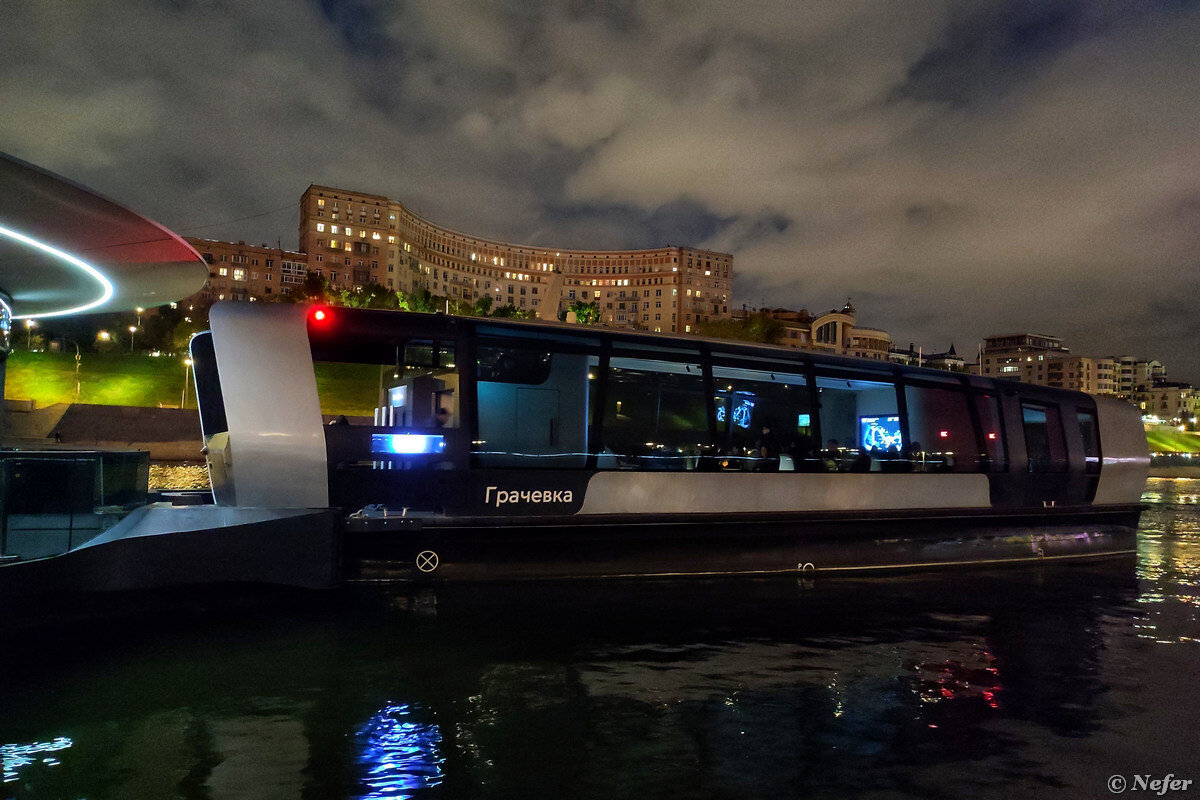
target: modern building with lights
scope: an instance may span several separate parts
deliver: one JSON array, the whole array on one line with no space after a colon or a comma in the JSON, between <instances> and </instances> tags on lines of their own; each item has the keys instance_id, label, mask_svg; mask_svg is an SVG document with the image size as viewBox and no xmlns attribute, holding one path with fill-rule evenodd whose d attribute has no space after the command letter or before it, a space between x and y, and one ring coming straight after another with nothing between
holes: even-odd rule
<instances>
[{"instance_id":1,"label":"modern building with lights","mask_svg":"<svg viewBox=\"0 0 1200 800\"><path fill-rule=\"evenodd\" d=\"M374 284L409 294L423 289L452 301L473 303L490 296L494 308L510 305L555 320L575 302L595 303L606 326L660 332L691 333L705 320L729 318L733 276L733 257L726 253L687 247L668 247L633 250L584 250L503 242L445 228L417 215L388 197L313 184L302 194L298 251L202 239L188 239L210 264L210 279L200 299L260 300L284 292L311 271L325 278L332 289L346 290Z\"/></svg>"}]
</instances>

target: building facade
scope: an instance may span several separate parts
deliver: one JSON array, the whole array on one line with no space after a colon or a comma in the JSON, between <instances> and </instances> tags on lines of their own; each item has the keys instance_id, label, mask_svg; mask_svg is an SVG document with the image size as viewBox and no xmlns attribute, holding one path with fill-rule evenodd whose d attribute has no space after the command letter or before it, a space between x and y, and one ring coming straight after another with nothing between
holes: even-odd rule
<instances>
[{"instance_id":1,"label":"building facade","mask_svg":"<svg viewBox=\"0 0 1200 800\"><path fill-rule=\"evenodd\" d=\"M731 254L685 247L672 247L627 251L597 251L539 247L491 240L441 227L410 212L403 204L385 197L312 184L302 195L299 240L309 270L324 276L333 289L351 289L373 283L408 294L422 289L455 301L475 302L487 295L495 308L509 305L537 313L541 318L556 318L574 302L596 303L606 326L690 334L702 320L729 318L733 275Z\"/></svg>"},{"instance_id":2,"label":"building facade","mask_svg":"<svg viewBox=\"0 0 1200 800\"><path fill-rule=\"evenodd\" d=\"M1116 391L1123 395L1131 395L1142 387L1148 387L1166 379L1166 371L1163 364L1155 360L1142 360L1132 356L1121 356L1114 359L1116 372Z\"/></svg>"},{"instance_id":3,"label":"building facade","mask_svg":"<svg viewBox=\"0 0 1200 800\"><path fill-rule=\"evenodd\" d=\"M982 376L1004 378L1044 384L1046 361L1069 355L1069 349L1064 346L1060 338L1041 334L1019 333L987 337L982 344L977 371Z\"/></svg>"},{"instance_id":4,"label":"building facade","mask_svg":"<svg viewBox=\"0 0 1200 800\"><path fill-rule=\"evenodd\" d=\"M1161 420L1174 424L1178 424L1195 420L1200 412L1200 392L1188 383L1161 380L1153 384L1140 386L1126 397L1141 409L1144 415L1157 417Z\"/></svg>"},{"instance_id":5,"label":"building facade","mask_svg":"<svg viewBox=\"0 0 1200 800\"><path fill-rule=\"evenodd\" d=\"M204 289L189 299L210 302L222 300L249 301L268 299L275 295L286 293L291 287L304 281L307 269L307 257L306 253L262 246L248 245L244 242L229 242L191 237L184 238L199 253L209 267L209 277Z\"/></svg>"},{"instance_id":6,"label":"building facade","mask_svg":"<svg viewBox=\"0 0 1200 800\"><path fill-rule=\"evenodd\" d=\"M887 360L893 339L886 331L857 326L855 308L848 302L839 310L835 309L815 316L803 308L798 311L780 308L751 311L744 308L733 313L734 318L746 319L753 314L764 314L780 322L783 328L783 337L780 343L785 346L878 360Z\"/></svg>"},{"instance_id":7,"label":"building facade","mask_svg":"<svg viewBox=\"0 0 1200 800\"><path fill-rule=\"evenodd\" d=\"M890 348L888 356L891 361L901 364L953 371L966 371L966 361L956 351L953 342L947 351L941 352L926 352L922 349L917 349L911 341L907 349L903 349L895 347Z\"/></svg>"}]
</instances>

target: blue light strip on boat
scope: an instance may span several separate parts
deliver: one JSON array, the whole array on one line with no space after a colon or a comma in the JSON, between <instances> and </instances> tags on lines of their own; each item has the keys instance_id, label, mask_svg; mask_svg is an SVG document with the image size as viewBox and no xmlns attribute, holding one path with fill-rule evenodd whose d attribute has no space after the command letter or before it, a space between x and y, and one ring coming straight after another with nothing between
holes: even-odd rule
<instances>
[{"instance_id":1,"label":"blue light strip on boat","mask_svg":"<svg viewBox=\"0 0 1200 800\"><path fill-rule=\"evenodd\" d=\"M443 435L426 434L398 433L400 434L372 434L371 452L379 454L392 454L407 455L443 453L445 444Z\"/></svg>"}]
</instances>

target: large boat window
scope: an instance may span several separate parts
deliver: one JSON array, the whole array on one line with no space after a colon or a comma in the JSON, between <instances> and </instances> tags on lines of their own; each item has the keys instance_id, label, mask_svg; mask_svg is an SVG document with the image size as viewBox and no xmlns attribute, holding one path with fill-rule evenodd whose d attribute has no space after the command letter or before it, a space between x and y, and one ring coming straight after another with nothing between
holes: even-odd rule
<instances>
[{"instance_id":1,"label":"large boat window","mask_svg":"<svg viewBox=\"0 0 1200 800\"><path fill-rule=\"evenodd\" d=\"M981 426L987 460L987 471L996 472L1006 472L1008 468L1008 457L998 402L998 398L992 395L976 394L975 401Z\"/></svg>"},{"instance_id":2,"label":"large boat window","mask_svg":"<svg viewBox=\"0 0 1200 800\"><path fill-rule=\"evenodd\" d=\"M813 434L814 421L809 388L805 376L795 373L713 366L715 391L714 404L722 469L764 471L817 471L821 469L820 448Z\"/></svg>"},{"instance_id":3,"label":"large boat window","mask_svg":"<svg viewBox=\"0 0 1200 800\"><path fill-rule=\"evenodd\" d=\"M380 404L380 390L391 377L393 370L391 365L318 361L313 364L318 396L322 415L329 421L336 421L341 424L372 425L376 407Z\"/></svg>"},{"instance_id":4,"label":"large boat window","mask_svg":"<svg viewBox=\"0 0 1200 800\"><path fill-rule=\"evenodd\" d=\"M1051 406L1028 403L1022 403L1022 413L1028 460L1028 471L1035 473L1048 473L1067 472L1068 464L1065 443L1057 406Z\"/></svg>"},{"instance_id":5,"label":"large boat window","mask_svg":"<svg viewBox=\"0 0 1200 800\"><path fill-rule=\"evenodd\" d=\"M605 390L601 440L597 466L601 469L687 470L698 468L702 456L712 451L703 376L699 361L689 363L614 357L610 362Z\"/></svg>"},{"instance_id":6,"label":"large boat window","mask_svg":"<svg viewBox=\"0 0 1200 800\"><path fill-rule=\"evenodd\" d=\"M376 424L393 427L441 429L461 427L459 379L454 343L447 341L415 340L396 347L397 358L390 375L385 374Z\"/></svg>"},{"instance_id":7,"label":"large boat window","mask_svg":"<svg viewBox=\"0 0 1200 800\"><path fill-rule=\"evenodd\" d=\"M856 379L849 375L844 377L818 376L817 383L821 434L825 441L820 452L823 470L844 472L905 471L912 469L909 458L912 454L903 439L895 385L890 382Z\"/></svg>"},{"instance_id":8,"label":"large boat window","mask_svg":"<svg viewBox=\"0 0 1200 800\"><path fill-rule=\"evenodd\" d=\"M1101 453L1097 420L1095 410L1077 410L1077 421L1082 438L1085 463L1085 474L1099 474L1101 466Z\"/></svg>"},{"instance_id":9,"label":"large boat window","mask_svg":"<svg viewBox=\"0 0 1200 800\"><path fill-rule=\"evenodd\" d=\"M482 339L479 344L476 361L479 438L472 444L473 464L483 467L530 467L581 468L586 465L589 397L589 374L593 374L599 359L582 353L558 352L533 342L493 341Z\"/></svg>"},{"instance_id":10,"label":"large boat window","mask_svg":"<svg viewBox=\"0 0 1200 800\"><path fill-rule=\"evenodd\" d=\"M915 470L934 472L974 472L983 470L985 459L981 453L970 414L967 394L961 390L928 386L908 385L905 389L909 433L911 444L908 450Z\"/></svg>"}]
</instances>

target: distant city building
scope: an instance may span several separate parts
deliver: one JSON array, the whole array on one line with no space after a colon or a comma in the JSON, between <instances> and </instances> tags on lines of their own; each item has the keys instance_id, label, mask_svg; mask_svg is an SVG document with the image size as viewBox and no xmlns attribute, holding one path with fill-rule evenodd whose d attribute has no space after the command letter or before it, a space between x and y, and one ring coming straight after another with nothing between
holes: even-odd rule
<instances>
[{"instance_id":1,"label":"distant city building","mask_svg":"<svg viewBox=\"0 0 1200 800\"><path fill-rule=\"evenodd\" d=\"M952 343L948 350L943 352L926 352L910 343L907 349L892 347L889 352L888 358L895 363L954 371L963 371L967 368L965 359L957 354L955 347Z\"/></svg>"},{"instance_id":2,"label":"distant city building","mask_svg":"<svg viewBox=\"0 0 1200 800\"><path fill-rule=\"evenodd\" d=\"M199 297L208 300L256 300L286 291L312 273L322 276L333 290L354 290L374 283L406 294L422 290L469 304L490 296L493 309L510 305L554 320L574 302L595 303L606 326L691 334L702 320L729 319L733 274L731 254L685 247L669 247L627 251L595 251L539 247L488 240L440 227L411 213L404 205L387 197L312 184L302 195L298 252L202 239L189 240L210 264L210 281Z\"/></svg>"},{"instance_id":3,"label":"distant city building","mask_svg":"<svg viewBox=\"0 0 1200 800\"><path fill-rule=\"evenodd\" d=\"M1041 334L1020 333L986 337L982 345L976 371L982 376L1007 378L1045 385L1045 362L1052 358L1062 357L1069 354L1069 349L1064 346L1060 338Z\"/></svg>"},{"instance_id":4,"label":"distant city building","mask_svg":"<svg viewBox=\"0 0 1200 800\"><path fill-rule=\"evenodd\" d=\"M780 322L783 328L783 337L781 344L791 347L886 361L893 340L888 332L858 326L854 307L848 302L839 310L835 309L815 316L803 308L798 311L780 308L752 311L744 308L733 313L735 319L745 319L753 314L762 313Z\"/></svg>"},{"instance_id":5,"label":"distant city building","mask_svg":"<svg viewBox=\"0 0 1200 800\"><path fill-rule=\"evenodd\" d=\"M333 290L352 290L375 284L411 294L420 290L471 304L490 296L493 309L510 305L554 320L574 302L596 303L603 324L615 327L691 334L702 320L729 319L733 277L733 256L727 253L684 247L597 251L541 247L501 242L442 228L410 212L403 204L383 196L312 184L302 195L298 251L196 238L187 239L209 263L209 282L195 300L263 300L287 291L311 273L324 277Z\"/></svg>"},{"instance_id":6,"label":"distant city building","mask_svg":"<svg viewBox=\"0 0 1200 800\"><path fill-rule=\"evenodd\" d=\"M248 245L244 242L229 242L190 237L184 238L199 253L209 267L209 279L204 289L190 298L205 301L232 300L248 301L264 299L287 292L290 288L303 282L307 271L307 257L305 253L264 246Z\"/></svg>"},{"instance_id":7,"label":"distant city building","mask_svg":"<svg viewBox=\"0 0 1200 800\"><path fill-rule=\"evenodd\" d=\"M1115 395L1138 406L1146 414L1176 423L1194 418L1200 409L1200 395L1190 384L1167 381L1165 366L1157 360L1143 360L1132 356L1110 357L1073 356L1058 337L1033 334L1011 334L985 338L976 369L978 374L1101 395Z\"/></svg>"},{"instance_id":8,"label":"distant city building","mask_svg":"<svg viewBox=\"0 0 1200 800\"><path fill-rule=\"evenodd\" d=\"M1122 356L1114 359L1116 371L1116 392L1125 395L1138 391L1139 387L1151 386L1157 381L1164 381L1166 377L1166 371L1163 364L1155 360L1145 361L1132 356Z\"/></svg>"},{"instance_id":9,"label":"distant city building","mask_svg":"<svg viewBox=\"0 0 1200 800\"><path fill-rule=\"evenodd\" d=\"M1195 419L1200 412L1200 393L1189 383L1159 380L1151 384L1139 386L1125 397L1142 409L1144 415L1151 415L1175 424Z\"/></svg>"}]
</instances>

